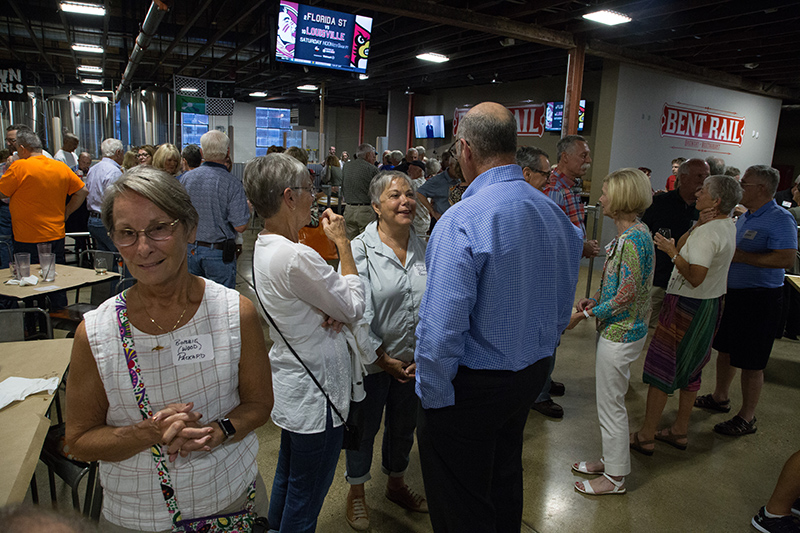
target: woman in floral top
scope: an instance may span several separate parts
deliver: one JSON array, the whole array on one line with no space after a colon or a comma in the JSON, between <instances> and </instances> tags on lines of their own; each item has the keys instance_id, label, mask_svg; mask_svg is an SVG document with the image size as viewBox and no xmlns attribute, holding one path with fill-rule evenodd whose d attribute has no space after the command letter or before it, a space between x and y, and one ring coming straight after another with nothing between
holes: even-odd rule
<instances>
[{"instance_id":1,"label":"woman in floral top","mask_svg":"<svg viewBox=\"0 0 800 533\"><path fill-rule=\"evenodd\" d=\"M599 460L574 463L572 469L581 473L602 476L593 482L575 482L575 488L580 492L597 495L625 493L624 478L630 471L630 460L628 419L624 401L630 377L630 366L639 356L647 336L654 262L654 246L648 227L637 218L653 202L649 180L640 170L630 168L616 171L605 178L599 202L603 205L605 215L613 219L617 229L617 237L606 246L607 254L600 288L595 297L580 300L569 327L573 327L584 318L597 317L598 340L596 354L596 390L598 414L601 430L603 455Z\"/></svg>"}]
</instances>

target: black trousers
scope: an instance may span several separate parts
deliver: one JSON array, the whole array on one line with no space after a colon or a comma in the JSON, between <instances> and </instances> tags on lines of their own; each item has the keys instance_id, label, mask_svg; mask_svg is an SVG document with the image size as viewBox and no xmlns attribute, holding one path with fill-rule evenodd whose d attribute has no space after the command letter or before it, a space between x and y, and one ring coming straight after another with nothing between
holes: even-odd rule
<instances>
[{"instance_id":1,"label":"black trousers","mask_svg":"<svg viewBox=\"0 0 800 533\"><path fill-rule=\"evenodd\" d=\"M523 430L532 404L542 387L549 367L548 357L518 372L470 369L462 366L453 381L455 392L455 405L443 408L419 410L417 433L424 484L433 528L436 533L503 533L520 531L523 506L522 461Z\"/></svg>"}]
</instances>

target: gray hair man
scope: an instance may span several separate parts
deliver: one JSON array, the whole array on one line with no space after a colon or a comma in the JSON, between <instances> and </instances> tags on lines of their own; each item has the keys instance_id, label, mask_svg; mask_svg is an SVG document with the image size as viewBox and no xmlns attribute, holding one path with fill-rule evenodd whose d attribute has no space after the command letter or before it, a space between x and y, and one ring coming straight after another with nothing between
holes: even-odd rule
<instances>
[{"instance_id":1,"label":"gray hair man","mask_svg":"<svg viewBox=\"0 0 800 533\"><path fill-rule=\"evenodd\" d=\"M741 369L742 406L734 418L715 425L714 432L737 437L753 433L757 430L755 412L763 385L765 369L774 343L776 326L779 321L784 280L784 269L792 267L797 251L797 230L795 218L785 209L778 206L773 199L780 177L778 170L766 165L755 165L747 168L740 182L743 192L741 202L748 210L737 222L736 250L728 273L725 307L713 345L718 352L716 386L713 393L695 399L695 406L728 413L731 408L729 393L737 368Z\"/></svg>"},{"instance_id":2,"label":"gray hair man","mask_svg":"<svg viewBox=\"0 0 800 533\"><path fill-rule=\"evenodd\" d=\"M229 154L229 137L218 130L210 130L200 138L201 152L204 161L200 166L181 175L180 179L200 217L195 242L188 248L188 265L190 273L210 279L229 288L235 288L236 280L236 235L245 231L250 217L250 210L242 183L228 171L224 163Z\"/></svg>"},{"instance_id":3,"label":"gray hair man","mask_svg":"<svg viewBox=\"0 0 800 533\"><path fill-rule=\"evenodd\" d=\"M709 166L710 175L725 175L726 166L725 162L722 158L713 156L706 157L706 162Z\"/></svg>"},{"instance_id":4,"label":"gray hair man","mask_svg":"<svg viewBox=\"0 0 800 533\"><path fill-rule=\"evenodd\" d=\"M548 154L539 148L527 146L519 148L516 153L516 162L523 170L523 175L528 183L538 190L543 191L550 177L551 173L549 158Z\"/></svg>"},{"instance_id":5,"label":"gray hair man","mask_svg":"<svg viewBox=\"0 0 800 533\"><path fill-rule=\"evenodd\" d=\"M125 152L121 141L114 138L107 138L100 144L102 159L97 164L90 168L86 178L88 192L87 205L89 216L87 223L88 230L94 239L98 250L117 251L116 247L108 234L108 230L102 222L102 207L105 191L122 176L122 164Z\"/></svg>"},{"instance_id":6,"label":"gray hair man","mask_svg":"<svg viewBox=\"0 0 800 533\"><path fill-rule=\"evenodd\" d=\"M378 172L375 162L377 157L375 149L372 145L366 143L358 146L355 159L345 164L342 170L343 182L343 192L346 203L344 217L346 225L347 237L351 240L364 231L367 225L375 219L375 213L372 208L369 193L369 186L372 179Z\"/></svg>"},{"instance_id":7,"label":"gray hair man","mask_svg":"<svg viewBox=\"0 0 800 533\"><path fill-rule=\"evenodd\" d=\"M435 531L520 531L522 515L522 436L531 403L543 384L551 356L571 314L582 246L580 234L558 206L525 182L521 168L515 164L517 126L513 115L499 103L482 103L469 110L460 123L455 154L469 187L435 226L426 252L427 287L421 303L416 350L416 391L421 403L417 429L421 462L431 521ZM503 327L498 327L498 317L502 317Z\"/></svg>"},{"instance_id":8,"label":"gray hair man","mask_svg":"<svg viewBox=\"0 0 800 533\"><path fill-rule=\"evenodd\" d=\"M92 163L92 155L89 153L84 151L79 154L78 159L78 171L76 172L80 177L84 177L87 175Z\"/></svg>"}]
</instances>

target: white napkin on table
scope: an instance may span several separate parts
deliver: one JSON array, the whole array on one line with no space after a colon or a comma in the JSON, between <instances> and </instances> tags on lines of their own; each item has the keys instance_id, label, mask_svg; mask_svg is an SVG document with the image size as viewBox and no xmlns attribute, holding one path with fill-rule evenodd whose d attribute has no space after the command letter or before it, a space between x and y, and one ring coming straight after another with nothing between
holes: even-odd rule
<instances>
[{"instance_id":1,"label":"white napkin on table","mask_svg":"<svg viewBox=\"0 0 800 533\"><path fill-rule=\"evenodd\" d=\"M0 410L13 402L23 400L28 396L39 392L46 391L51 394L55 391L59 384L59 378L55 377L47 379L37 378L32 379L28 378L14 377L9 377L0 383Z\"/></svg>"},{"instance_id":2,"label":"white napkin on table","mask_svg":"<svg viewBox=\"0 0 800 533\"><path fill-rule=\"evenodd\" d=\"M37 285L39 281L38 276L34 275L30 275L30 276L22 278L22 280L13 279L6 281L6 284L13 285L25 286L32 285Z\"/></svg>"}]
</instances>

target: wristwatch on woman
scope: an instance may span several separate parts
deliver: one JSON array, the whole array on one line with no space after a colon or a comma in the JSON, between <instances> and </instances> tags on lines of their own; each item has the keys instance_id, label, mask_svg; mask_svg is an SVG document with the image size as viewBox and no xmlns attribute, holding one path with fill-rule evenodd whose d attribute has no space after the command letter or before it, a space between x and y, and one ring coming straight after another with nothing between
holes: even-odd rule
<instances>
[{"instance_id":1,"label":"wristwatch on woman","mask_svg":"<svg viewBox=\"0 0 800 533\"><path fill-rule=\"evenodd\" d=\"M221 418L216 421L225 435L226 441L232 438L235 434L236 430L229 418Z\"/></svg>"}]
</instances>

